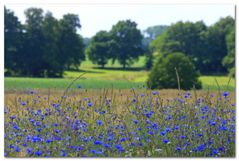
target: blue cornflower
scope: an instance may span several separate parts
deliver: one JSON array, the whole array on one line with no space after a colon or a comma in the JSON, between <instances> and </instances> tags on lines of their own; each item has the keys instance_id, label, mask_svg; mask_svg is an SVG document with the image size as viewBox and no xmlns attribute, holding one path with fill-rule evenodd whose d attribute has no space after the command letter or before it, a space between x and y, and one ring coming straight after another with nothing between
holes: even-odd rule
<instances>
[{"instance_id":1,"label":"blue cornflower","mask_svg":"<svg viewBox=\"0 0 239 161\"><path fill-rule=\"evenodd\" d=\"M61 131L57 129L53 131L56 133L59 133Z\"/></svg>"},{"instance_id":2,"label":"blue cornflower","mask_svg":"<svg viewBox=\"0 0 239 161\"><path fill-rule=\"evenodd\" d=\"M117 144L116 143L115 148L119 149L123 148L121 145Z\"/></svg>"},{"instance_id":3,"label":"blue cornflower","mask_svg":"<svg viewBox=\"0 0 239 161\"><path fill-rule=\"evenodd\" d=\"M31 149L33 148L28 148L30 147L26 148L26 152L27 154L31 154L33 150Z\"/></svg>"},{"instance_id":4,"label":"blue cornflower","mask_svg":"<svg viewBox=\"0 0 239 161\"><path fill-rule=\"evenodd\" d=\"M110 101L106 100L105 105L108 106L110 105Z\"/></svg>"},{"instance_id":5,"label":"blue cornflower","mask_svg":"<svg viewBox=\"0 0 239 161\"><path fill-rule=\"evenodd\" d=\"M103 142L99 140L95 140L94 143L96 145L101 145L102 143Z\"/></svg>"},{"instance_id":6,"label":"blue cornflower","mask_svg":"<svg viewBox=\"0 0 239 161\"><path fill-rule=\"evenodd\" d=\"M40 121L36 121L35 124L37 126L41 126L41 122Z\"/></svg>"},{"instance_id":7,"label":"blue cornflower","mask_svg":"<svg viewBox=\"0 0 239 161\"><path fill-rule=\"evenodd\" d=\"M227 127L223 125L220 125L219 128L221 131L226 131L227 129Z\"/></svg>"},{"instance_id":8,"label":"blue cornflower","mask_svg":"<svg viewBox=\"0 0 239 161\"><path fill-rule=\"evenodd\" d=\"M202 144L198 146L197 149L199 151L204 151L206 147L206 145L204 144Z\"/></svg>"},{"instance_id":9,"label":"blue cornflower","mask_svg":"<svg viewBox=\"0 0 239 161\"><path fill-rule=\"evenodd\" d=\"M163 141L165 144L169 143L169 140L168 139L164 139Z\"/></svg>"},{"instance_id":10,"label":"blue cornflower","mask_svg":"<svg viewBox=\"0 0 239 161\"><path fill-rule=\"evenodd\" d=\"M19 126L16 124L14 124L13 127L13 129L20 130Z\"/></svg>"},{"instance_id":11,"label":"blue cornflower","mask_svg":"<svg viewBox=\"0 0 239 161\"><path fill-rule=\"evenodd\" d=\"M137 144L142 147L144 145L142 144L144 143L140 142Z\"/></svg>"},{"instance_id":12,"label":"blue cornflower","mask_svg":"<svg viewBox=\"0 0 239 161\"><path fill-rule=\"evenodd\" d=\"M29 145L27 143L23 143L22 146L27 147Z\"/></svg>"},{"instance_id":13,"label":"blue cornflower","mask_svg":"<svg viewBox=\"0 0 239 161\"><path fill-rule=\"evenodd\" d=\"M217 149L213 149L211 153L211 155L213 155L214 156L219 154L218 150Z\"/></svg>"},{"instance_id":14,"label":"blue cornflower","mask_svg":"<svg viewBox=\"0 0 239 161\"><path fill-rule=\"evenodd\" d=\"M226 149L223 147L219 147L218 150L220 151L224 151Z\"/></svg>"},{"instance_id":15,"label":"blue cornflower","mask_svg":"<svg viewBox=\"0 0 239 161\"><path fill-rule=\"evenodd\" d=\"M154 134L153 131L148 131L149 136L150 135L153 135Z\"/></svg>"},{"instance_id":16,"label":"blue cornflower","mask_svg":"<svg viewBox=\"0 0 239 161\"><path fill-rule=\"evenodd\" d=\"M171 131L171 129L169 128L165 128L165 131L168 133L172 132Z\"/></svg>"},{"instance_id":17,"label":"blue cornflower","mask_svg":"<svg viewBox=\"0 0 239 161\"><path fill-rule=\"evenodd\" d=\"M136 124L138 124L138 120L134 120L132 121Z\"/></svg>"},{"instance_id":18,"label":"blue cornflower","mask_svg":"<svg viewBox=\"0 0 239 161\"><path fill-rule=\"evenodd\" d=\"M24 106L28 103L25 102L21 102L21 105Z\"/></svg>"},{"instance_id":19,"label":"blue cornflower","mask_svg":"<svg viewBox=\"0 0 239 161\"><path fill-rule=\"evenodd\" d=\"M214 126L216 125L216 122L211 122L211 125Z\"/></svg>"},{"instance_id":20,"label":"blue cornflower","mask_svg":"<svg viewBox=\"0 0 239 161\"><path fill-rule=\"evenodd\" d=\"M94 154L98 153L97 152L95 149L91 149L90 152Z\"/></svg>"},{"instance_id":21,"label":"blue cornflower","mask_svg":"<svg viewBox=\"0 0 239 161\"><path fill-rule=\"evenodd\" d=\"M107 137L107 141L111 141L113 139L113 135L111 135Z\"/></svg>"},{"instance_id":22,"label":"blue cornflower","mask_svg":"<svg viewBox=\"0 0 239 161\"><path fill-rule=\"evenodd\" d=\"M32 142L40 142L42 139L38 136L33 136L32 138Z\"/></svg>"},{"instance_id":23,"label":"blue cornflower","mask_svg":"<svg viewBox=\"0 0 239 161\"><path fill-rule=\"evenodd\" d=\"M102 145L106 148L110 148L110 145L108 144L104 144Z\"/></svg>"},{"instance_id":24,"label":"blue cornflower","mask_svg":"<svg viewBox=\"0 0 239 161\"><path fill-rule=\"evenodd\" d=\"M62 157L66 157L67 156L67 152L63 150L61 150L61 155Z\"/></svg>"},{"instance_id":25,"label":"blue cornflower","mask_svg":"<svg viewBox=\"0 0 239 161\"><path fill-rule=\"evenodd\" d=\"M178 146L174 149L177 151L181 151L181 147Z\"/></svg>"},{"instance_id":26,"label":"blue cornflower","mask_svg":"<svg viewBox=\"0 0 239 161\"><path fill-rule=\"evenodd\" d=\"M213 140L208 140L208 144L210 145L213 144Z\"/></svg>"},{"instance_id":27,"label":"blue cornflower","mask_svg":"<svg viewBox=\"0 0 239 161\"><path fill-rule=\"evenodd\" d=\"M162 136L163 136L167 133L165 131L161 131L160 134Z\"/></svg>"},{"instance_id":28,"label":"blue cornflower","mask_svg":"<svg viewBox=\"0 0 239 161\"><path fill-rule=\"evenodd\" d=\"M83 87L81 85L77 85L77 88L81 89Z\"/></svg>"},{"instance_id":29,"label":"blue cornflower","mask_svg":"<svg viewBox=\"0 0 239 161\"><path fill-rule=\"evenodd\" d=\"M222 95L225 97L227 97L229 94L229 92L224 92Z\"/></svg>"},{"instance_id":30,"label":"blue cornflower","mask_svg":"<svg viewBox=\"0 0 239 161\"><path fill-rule=\"evenodd\" d=\"M135 103L137 101L136 98L133 98L132 101L133 102Z\"/></svg>"},{"instance_id":31,"label":"blue cornflower","mask_svg":"<svg viewBox=\"0 0 239 161\"><path fill-rule=\"evenodd\" d=\"M166 120L171 120L172 118L171 114L170 116L169 114L166 118Z\"/></svg>"},{"instance_id":32,"label":"blue cornflower","mask_svg":"<svg viewBox=\"0 0 239 161\"><path fill-rule=\"evenodd\" d=\"M153 91L152 94L154 95L158 95L159 93L159 91Z\"/></svg>"},{"instance_id":33,"label":"blue cornflower","mask_svg":"<svg viewBox=\"0 0 239 161\"><path fill-rule=\"evenodd\" d=\"M102 125L104 123L100 120L97 120L96 123L98 125Z\"/></svg>"},{"instance_id":34,"label":"blue cornflower","mask_svg":"<svg viewBox=\"0 0 239 161\"><path fill-rule=\"evenodd\" d=\"M177 125L177 126L174 127L174 130L177 130L181 127Z\"/></svg>"},{"instance_id":35,"label":"blue cornflower","mask_svg":"<svg viewBox=\"0 0 239 161\"><path fill-rule=\"evenodd\" d=\"M120 152L124 152L125 150L124 149L121 145L117 144L116 143L115 148Z\"/></svg>"},{"instance_id":36,"label":"blue cornflower","mask_svg":"<svg viewBox=\"0 0 239 161\"><path fill-rule=\"evenodd\" d=\"M147 113L144 115L148 118L152 117L150 116L155 112L151 111Z\"/></svg>"},{"instance_id":37,"label":"blue cornflower","mask_svg":"<svg viewBox=\"0 0 239 161\"><path fill-rule=\"evenodd\" d=\"M16 118L16 116L12 115L14 116L10 116L10 120L11 118L12 120Z\"/></svg>"},{"instance_id":38,"label":"blue cornflower","mask_svg":"<svg viewBox=\"0 0 239 161\"><path fill-rule=\"evenodd\" d=\"M100 155L103 154L103 150L101 149L97 150L93 149L90 150L91 153Z\"/></svg>"},{"instance_id":39,"label":"blue cornflower","mask_svg":"<svg viewBox=\"0 0 239 161\"><path fill-rule=\"evenodd\" d=\"M9 146L10 149L13 149L14 147L13 143L12 145L11 143Z\"/></svg>"},{"instance_id":40,"label":"blue cornflower","mask_svg":"<svg viewBox=\"0 0 239 161\"><path fill-rule=\"evenodd\" d=\"M132 142L128 145L130 146L134 146L137 145L133 142Z\"/></svg>"},{"instance_id":41,"label":"blue cornflower","mask_svg":"<svg viewBox=\"0 0 239 161\"><path fill-rule=\"evenodd\" d=\"M186 136L184 135L179 137L182 139L186 139Z\"/></svg>"},{"instance_id":42,"label":"blue cornflower","mask_svg":"<svg viewBox=\"0 0 239 161\"><path fill-rule=\"evenodd\" d=\"M198 134L199 137L203 137L203 134L199 133L201 134Z\"/></svg>"},{"instance_id":43,"label":"blue cornflower","mask_svg":"<svg viewBox=\"0 0 239 161\"><path fill-rule=\"evenodd\" d=\"M57 141L61 141L63 139L60 137L56 136L55 139Z\"/></svg>"},{"instance_id":44,"label":"blue cornflower","mask_svg":"<svg viewBox=\"0 0 239 161\"><path fill-rule=\"evenodd\" d=\"M88 102L88 107L92 107L93 104L90 102Z\"/></svg>"},{"instance_id":45,"label":"blue cornflower","mask_svg":"<svg viewBox=\"0 0 239 161\"><path fill-rule=\"evenodd\" d=\"M122 138L121 137L120 142L126 141L128 139L124 138Z\"/></svg>"},{"instance_id":46,"label":"blue cornflower","mask_svg":"<svg viewBox=\"0 0 239 161\"><path fill-rule=\"evenodd\" d=\"M100 111L99 114L102 115L106 113L106 111L104 110L102 111Z\"/></svg>"},{"instance_id":47,"label":"blue cornflower","mask_svg":"<svg viewBox=\"0 0 239 161\"><path fill-rule=\"evenodd\" d=\"M52 125L56 127L60 125L58 123L54 123L54 124Z\"/></svg>"},{"instance_id":48,"label":"blue cornflower","mask_svg":"<svg viewBox=\"0 0 239 161\"><path fill-rule=\"evenodd\" d=\"M18 146L15 146L14 149L15 152L20 152L21 150L22 149Z\"/></svg>"},{"instance_id":49,"label":"blue cornflower","mask_svg":"<svg viewBox=\"0 0 239 161\"><path fill-rule=\"evenodd\" d=\"M83 146L76 146L75 148L77 152L78 150L78 152L84 149Z\"/></svg>"},{"instance_id":50,"label":"blue cornflower","mask_svg":"<svg viewBox=\"0 0 239 161\"><path fill-rule=\"evenodd\" d=\"M38 150L34 153L34 154L38 156L41 156L42 155L42 151Z\"/></svg>"},{"instance_id":51,"label":"blue cornflower","mask_svg":"<svg viewBox=\"0 0 239 161\"><path fill-rule=\"evenodd\" d=\"M50 143L54 141L51 139L46 139L46 143Z\"/></svg>"}]
</instances>

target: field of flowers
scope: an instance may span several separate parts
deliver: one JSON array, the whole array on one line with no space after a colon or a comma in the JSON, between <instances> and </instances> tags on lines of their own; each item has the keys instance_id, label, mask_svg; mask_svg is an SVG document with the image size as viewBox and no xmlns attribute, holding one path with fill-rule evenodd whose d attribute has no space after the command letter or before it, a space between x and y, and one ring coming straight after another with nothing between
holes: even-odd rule
<instances>
[{"instance_id":1,"label":"field of flowers","mask_svg":"<svg viewBox=\"0 0 239 161\"><path fill-rule=\"evenodd\" d=\"M42 93L32 90L18 94L5 94L4 119L5 124L4 128L5 132L4 145L5 157L235 157L235 115L234 92L220 92L176 91L172 92L168 91L130 90L98 90L92 91L79 89L79 91L62 95L63 94Z\"/></svg>"}]
</instances>

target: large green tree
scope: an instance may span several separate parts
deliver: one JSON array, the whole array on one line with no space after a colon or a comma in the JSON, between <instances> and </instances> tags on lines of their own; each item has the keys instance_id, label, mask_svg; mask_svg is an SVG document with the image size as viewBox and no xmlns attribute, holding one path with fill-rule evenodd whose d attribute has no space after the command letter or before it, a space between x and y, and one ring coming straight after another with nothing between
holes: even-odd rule
<instances>
[{"instance_id":1,"label":"large green tree","mask_svg":"<svg viewBox=\"0 0 239 161\"><path fill-rule=\"evenodd\" d=\"M233 27L235 23L234 19L231 17L224 17L226 18L221 18L218 22L208 28L207 32L205 34L205 39L206 45L205 43L204 50L206 51L207 57L205 58L208 58L203 60L207 62L206 66L206 70L216 72L226 72L226 68L223 65L222 61L224 57L228 54L227 39L226 41L227 36L233 29Z\"/></svg>"},{"instance_id":2,"label":"large green tree","mask_svg":"<svg viewBox=\"0 0 239 161\"><path fill-rule=\"evenodd\" d=\"M233 26L229 34L228 33L226 37L227 51L227 55L224 57L222 62L224 67L226 67L228 71L229 71L232 76L235 76L235 26Z\"/></svg>"},{"instance_id":3,"label":"large green tree","mask_svg":"<svg viewBox=\"0 0 239 161\"><path fill-rule=\"evenodd\" d=\"M83 38L78 34L77 35L77 30L81 28L80 21L78 15L74 14L67 14L63 16L63 17L60 21L60 25L58 45L60 51L60 55L59 56L62 63L65 67L69 69L72 68L78 69L79 66L83 59L84 60L85 59L84 50Z\"/></svg>"},{"instance_id":4,"label":"large green tree","mask_svg":"<svg viewBox=\"0 0 239 161\"><path fill-rule=\"evenodd\" d=\"M135 22L128 20L124 21L120 21L115 25L112 28L110 32L111 32L113 40L115 43L114 47L112 51L114 53L113 58L114 59L118 59L121 65L122 63L123 67L124 68L128 65L133 64L131 63L135 60L138 60L138 57L143 53L142 44L142 40L143 36L141 34L140 30L137 29L137 25Z\"/></svg>"},{"instance_id":5,"label":"large green tree","mask_svg":"<svg viewBox=\"0 0 239 161\"><path fill-rule=\"evenodd\" d=\"M64 67L59 58L60 52L59 48L57 44L59 36L59 25L58 20L54 18L51 12L47 12L44 18L44 19L42 27L44 39L43 52L44 68L45 72L45 76L50 77L61 77L63 73L64 69Z\"/></svg>"},{"instance_id":6,"label":"large green tree","mask_svg":"<svg viewBox=\"0 0 239 161\"><path fill-rule=\"evenodd\" d=\"M196 23L180 21L176 23L167 28L165 32L156 38L151 44L152 49L158 51L163 54L166 54L174 52L182 52L189 56L196 66L197 68L201 69L202 65L202 60L204 53L203 48L204 44L204 40L202 35L206 32L207 28L205 24L201 21L196 22Z\"/></svg>"},{"instance_id":7,"label":"large green tree","mask_svg":"<svg viewBox=\"0 0 239 161\"><path fill-rule=\"evenodd\" d=\"M93 37L92 38L90 44L87 49L86 52L86 53L91 61L99 65L103 68L104 68L105 64L107 64L108 59L112 57L111 56L112 52L111 51L112 41L110 33L109 33L106 31L100 31Z\"/></svg>"},{"instance_id":8,"label":"large green tree","mask_svg":"<svg viewBox=\"0 0 239 161\"><path fill-rule=\"evenodd\" d=\"M5 52L4 61L4 67L6 71L5 72L6 75L10 75L14 73L12 72L19 73L19 66L21 65L18 60L21 58L21 54L23 38L23 26L18 19L11 10L8 9L4 7L4 54Z\"/></svg>"},{"instance_id":9,"label":"large green tree","mask_svg":"<svg viewBox=\"0 0 239 161\"><path fill-rule=\"evenodd\" d=\"M25 27L24 45L24 49L22 53L22 59L20 60L22 64L22 74L29 76L39 77L43 77L44 75L44 66L45 68L44 58L43 53L44 55L44 36L42 28L44 19L44 14L42 9L38 8L30 8L25 11L26 20Z\"/></svg>"}]
</instances>

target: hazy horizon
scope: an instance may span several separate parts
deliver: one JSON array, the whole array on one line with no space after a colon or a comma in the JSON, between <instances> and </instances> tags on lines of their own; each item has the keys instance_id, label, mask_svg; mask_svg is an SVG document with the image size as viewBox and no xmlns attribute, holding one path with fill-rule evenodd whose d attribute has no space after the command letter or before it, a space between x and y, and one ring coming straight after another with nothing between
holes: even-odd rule
<instances>
[{"instance_id":1,"label":"hazy horizon","mask_svg":"<svg viewBox=\"0 0 239 161\"><path fill-rule=\"evenodd\" d=\"M83 37L87 37L89 38L95 35L98 31L103 30L109 31L111 29L112 25L116 24L120 20L124 20L129 19L136 22L138 24L138 28L142 31L151 26L162 25L170 25L179 21L192 21L190 22L202 21L208 26L213 24L223 17L230 16L235 18L235 5L197 5L195 4L185 5L136 5L138 4L133 5L121 4L123 5L105 4L87 4L82 5L64 4L58 4L32 5L28 4L25 5L21 4L5 4L6 8L12 10L22 23L25 23L25 19L24 12L27 8L33 7L42 8L44 12L49 11L53 13L53 16L60 20L64 14L71 13L78 14L79 16L82 27L79 32Z\"/></svg>"}]
</instances>

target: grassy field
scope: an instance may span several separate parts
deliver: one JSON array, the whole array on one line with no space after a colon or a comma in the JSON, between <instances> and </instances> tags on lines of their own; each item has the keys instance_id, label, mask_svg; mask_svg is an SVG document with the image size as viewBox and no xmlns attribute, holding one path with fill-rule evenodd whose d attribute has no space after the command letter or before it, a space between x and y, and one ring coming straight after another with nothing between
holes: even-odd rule
<instances>
[{"instance_id":1,"label":"grassy field","mask_svg":"<svg viewBox=\"0 0 239 161\"><path fill-rule=\"evenodd\" d=\"M111 59L107 64L105 69L101 69L97 67L98 66L93 64L87 59L82 63L79 71L66 71L64 74L64 78L49 79L41 78L18 78L8 77L4 79L5 86L5 90L32 89L50 88L53 89L65 89L70 82L75 78L82 74L82 73L86 73L83 78L75 82L71 87L76 89L79 84L82 88L89 89L114 88L119 89L142 88L144 88L149 72L144 70L143 69L145 58L144 56L141 56L137 62L131 65L131 68L125 69L127 70L122 70L121 65L117 61L112 65ZM229 83L229 77L225 76L201 76L200 79L202 82L204 90L219 90L218 86L219 84L220 90L224 90L231 91L235 90L235 80L231 79ZM218 83L217 86L216 79Z\"/></svg>"},{"instance_id":2,"label":"grassy field","mask_svg":"<svg viewBox=\"0 0 239 161\"><path fill-rule=\"evenodd\" d=\"M99 73L88 73L84 75L84 77L76 81L72 86L72 88L76 88L80 85L83 89L91 89L112 88L120 89L141 88L145 88L145 82L148 73L145 71L140 72L138 71L127 71L107 70L93 69L91 70ZM4 79L4 83L5 90L22 89L39 89L43 88L60 89L65 89L72 80L84 72L66 72L65 78L48 79L44 78L14 78L8 77ZM225 76L201 76L200 79L202 82L204 90L218 90L216 79L219 85L221 91L235 91L235 79L230 80L228 85L229 78Z\"/></svg>"}]
</instances>

